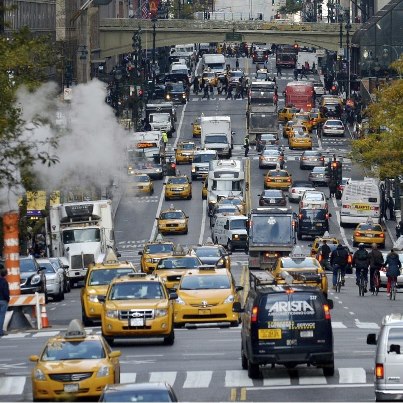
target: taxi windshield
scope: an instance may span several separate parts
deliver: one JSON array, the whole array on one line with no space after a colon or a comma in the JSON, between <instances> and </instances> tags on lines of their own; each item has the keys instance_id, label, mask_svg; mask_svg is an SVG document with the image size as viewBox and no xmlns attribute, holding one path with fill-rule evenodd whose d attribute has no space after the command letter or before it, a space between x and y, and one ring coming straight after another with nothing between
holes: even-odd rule
<instances>
[{"instance_id":1,"label":"taxi windshield","mask_svg":"<svg viewBox=\"0 0 403 403\"><path fill-rule=\"evenodd\" d=\"M145 250L145 253L149 254L162 253L168 253L173 251L174 245L172 244L150 244L152 245L148 245Z\"/></svg>"},{"instance_id":2,"label":"taxi windshield","mask_svg":"<svg viewBox=\"0 0 403 403\"><path fill-rule=\"evenodd\" d=\"M193 276L187 276L183 277L180 287L180 290L189 290L212 289L230 289L230 282L228 276L224 275L203 275L197 276L191 275Z\"/></svg>"},{"instance_id":3,"label":"taxi windshield","mask_svg":"<svg viewBox=\"0 0 403 403\"><path fill-rule=\"evenodd\" d=\"M193 162L196 163L207 163L215 159L215 155L213 154L198 154L194 156Z\"/></svg>"},{"instance_id":4,"label":"taxi windshield","mask_svg":"<svg viewBox=\"0 0 403 403\"><path fill-rule=\"evenodd\" d=\"M149 179L148 175L142 175L140 176L135 176L134 179L135 182L148 182L150 181L150 177Z\"/></svg>"},{"instance_id":5,"label":"taxi windshield","mask_svg":"<svg viewBox=\"0 0 403 403\"><path fill-rule=\"evenodd\" d=\"M165 212L161 213L160 218L161 219L184 219L185 217L183 212L179 211L173 211L171 212Z\"/></svg>"},{"instance_id":6,"label":"taxi windshield","mask_svg":"<svg viewBox=\"0 0 403 403\"><path fill-rule=\"evenodd\" d=\"M101 285L107 285L115 278L119 276L134 272L133 268L128 267L126 268L121 268L92 270L90 274L88 285L92 286Z\"/></svg>"},{"instance_id":7,"label":"taxi windshield","mask_svg":"<svg viewBox=\"0 0 403 403\"><path fill-rule=\"evenodd\" d=\"M132 281L124 283L125 282L113 284L109 293L109 300L118 300L141 299L162 299L164 295L163 291L159 282L153 282Z\"/></svg>"},{"instance_id":8,"label":"taxi windshield","mask_svg":"<svg viewBox=\"0 0 403 403\"><path fill-rule=\"evenodd\" d=\"M186 257L176 258L168 258L160 260L157 266L157 270L166 269L182 269L195 268L199 267L202 263L200 262L199 258L190 256Z\"/></svg>"},{"instance_id":9,"label":"taxi windshield","mask_svg":"<svg viewBox=\"0 0 403 403\"><path fill-rule=\"evenodd\" d=\"M193 150L195 147L196 146L192 143L183 143L185 144L181 144L178 148L188 150Z\"/></svg>"},{"instance_id":10,"label":"taxi windshield","mask_svg":"<svg viewBox=\"0 0 403 403\"><path fill-rule=\"evenodd\" d=\"M318 262L314 259L309 257L305 258L286 258L281 260L281 266L284 268L315 268L319 267L319 266Z\"/></svg>"},{"instance_id":11,"label":"taxi windshield","mask_svg":"<svg viewBox=\"0 0 403 403\"><path fill-rule=\"evenodd\" d=\"M269 175L267 176L276 177L287 177L289 176L287 172L283 171L269 171Z\"/></svg>"},{"instance_id":12,"label":"taxi windshield","mask_svg":"<svg viewBox=\"0 0 403 403\"><path fill-rule=\"evenodd\" d=\"M185 177L172 177L174 178L169 178L168 183L169 184L187 184L188 182L187 178Z\"/></svg>"},{"instance_id":13,"label":"taxi windshield","mask_svg":"<svg viewBox=\"0 0 403 403\"><path fill-rule=\"evenodd\" d=\"M42 361L54 361L71 360L94 359L100 359L105 358L105 352L103 347L101 341L97 340L83 341L74 341L54 340L48 343L42 355Z\"/></svg>"},{"instance_id":14,"label":"taxi windshield","mask_svg":"<svg viewBox=\"0 0 403 403\"><path fill-rule=\"evenodd\" d=\"M202 247L196 249L195 252L198 257L220 257L221 255L220 251L218 248L214 247L210 248Z\"/></svg>"}]
</instances>

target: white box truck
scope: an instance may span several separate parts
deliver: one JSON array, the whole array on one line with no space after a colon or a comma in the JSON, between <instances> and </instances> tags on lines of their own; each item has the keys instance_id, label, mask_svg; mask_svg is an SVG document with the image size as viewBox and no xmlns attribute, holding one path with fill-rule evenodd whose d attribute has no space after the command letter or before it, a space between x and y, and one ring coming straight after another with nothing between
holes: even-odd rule
<instances>
[{"instance_id":1,"label":"white box truck","mask_svg":"<svg viewBox=\"0 0 403 403\"><path fill-rule=\"evenodd\" d=\"M232 141L231 120L229 116L203 116L200 118L201 134L201 149L216 150L219 158L231 158L233 145Z\"/></svg>"}]
</instances>

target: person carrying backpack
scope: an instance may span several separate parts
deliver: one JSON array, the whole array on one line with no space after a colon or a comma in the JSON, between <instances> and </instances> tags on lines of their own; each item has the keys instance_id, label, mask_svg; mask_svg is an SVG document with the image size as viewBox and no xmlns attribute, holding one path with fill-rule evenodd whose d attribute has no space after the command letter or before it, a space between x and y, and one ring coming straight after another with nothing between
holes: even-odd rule
<instances>
[{"instance_id":1,"label":"person carrying backpack","mask_svg":"<svg viewBox=\"0 0 403 403\"><path fill-rule=\"evenodd\" d=\"M383 265L384 263L384 259L382 254L377 248L377 244L373 242L371 252L369 253L370 271L370 292L374 292L374 275L377 270L378 273L378 277L379 275L379 271Z\"/></svg>"},{"instance_id":2,"label":"person carrying backpack","mask_svg":"<svg viewBox=\"0 0 403 403\"><path fill-rule=\"evenodd\" d=\"M352 262L352 266L356 268L356 284L358 287L361 273L362 271L363 273L366 285L368 281L368 270L370 263L369 254L365 248L365 244L361 243L360 242L358 250L354 253ZM365 286L364 292L367 292L367 288Z\"/></svg>"},{"instance_id":3,"label":"person carrying backpack","mask_svg":"<svg viewBox=\"0 0 403 403\"><path fill-rule=\"evenodd\" d=\"M346 269L348 262L348 258L349 254L345 247L342 244L338 244L337 248L331 253L330 259L330 263L333 268L333 289L336 289L338 270L341 270L342 282L344 286L344 281Z\"/></svg>"},{"instance_id":4,"label":"person carrying backpack","mask_svg":"<svg viewBox=\"0 0 403 403\"><path fill-rule=\"evenodd\" d=\"M400 272L402 265L400 261L399 256L394 250L395 249L391 249L390 253L388 253L388 254L385 261L386 273L388 281L387 282L387 296L389 297L391 289L391 282L394 278L397 282L397 278L400 274Z\"/></svg>"}]
</instances>

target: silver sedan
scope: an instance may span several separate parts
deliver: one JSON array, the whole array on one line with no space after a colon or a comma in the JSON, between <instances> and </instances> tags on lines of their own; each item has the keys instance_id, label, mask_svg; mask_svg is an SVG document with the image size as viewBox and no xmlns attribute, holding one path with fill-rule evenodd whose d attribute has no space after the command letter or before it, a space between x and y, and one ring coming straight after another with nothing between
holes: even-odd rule
<instances>
[{"instance_id":1,"label":"silver sedan","mask_svg":"<svg viewBox=\"0 0 403 403\"><path fill-rule=\"evenodd\" d=\"M323 132L323 136L344 136L345 131L345 127L342 121L337 119L328 119L324 124L322 134Z\"/></svg>"},{"instance_id":2,"label":"silver sedan","mask_svg":"<svg viewBox=\"0 0 403 403\"><path fill-rule=\"evenodd\" d=\"M63 277L62 277L64 269L63 268L57 269L55 267L50 261L50 260L46 258L37 259L39 266L45 268L46 284L46 288L47 294L55 300L59 301L64 299L64 292Z\"/></svg>"}]
</instances>

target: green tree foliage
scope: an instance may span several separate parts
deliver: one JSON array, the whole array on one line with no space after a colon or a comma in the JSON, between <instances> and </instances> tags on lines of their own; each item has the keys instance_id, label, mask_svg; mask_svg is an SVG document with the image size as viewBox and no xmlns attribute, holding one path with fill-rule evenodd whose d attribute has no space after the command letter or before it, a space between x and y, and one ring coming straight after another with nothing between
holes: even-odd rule
<instances>
[{"instance_id":1,"label":"green tree foliage","mask_svg":"<svg viewBox=\"0 0 403 403\"><path fill-rule=\"evenodd\" d=\"M24 134L26 122L23 121L21 108L17 103L17 91L23 85L30 91L36 90L49 76L57 63L57 55L54 46L48 37L32 35L28 28L24 28L8 37L4 36L0 37L0 86L1 90L0 103L0 186L11 188L21 183L21 176L15 173L23 172L31 167L35 161L39 160L45 163L51 164L56 162L57 158L44 152L38 151L43 142L31 141ZM41 124L39 118L34 124Z\"/></svg>"},{"instance_id":2,"label":"green tree foliage","mask_svg":"<svg viewBox=\"0 0 403 403\"><path fill-rule=\"evenodd\" d=\"M286 0L286 4L278 9L278 12L282 14L294 14L301 11L302 9L303 4L301 0Z\"/></svg>"},{"instance_id":3,"label":"green tree foliage","mask_svg":"<svg viewBox=\"0 0 403 403\"><path fill-rule=\"evenodd\" d=\"M375 168L381 179L392 178L403 174L403 79L398 79L381 87L376 95L376 101L368 107L369 125L372 129L370 134L363 138L353 141L352 152L352 157L361 163L364 168L371 171ZM403 58L392 64L392 68L397 71L400 76L403 72Z\"/></svg>"}]
</instances>

